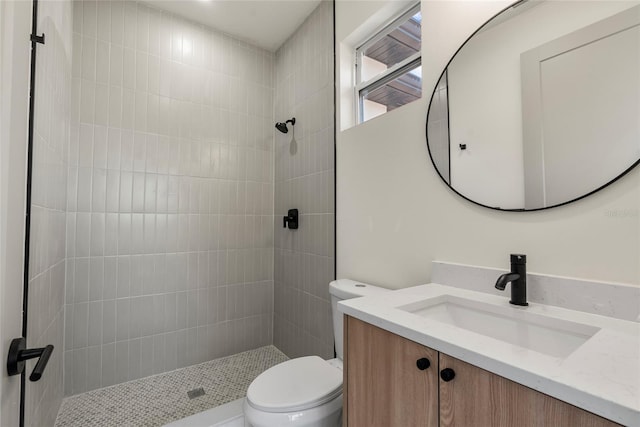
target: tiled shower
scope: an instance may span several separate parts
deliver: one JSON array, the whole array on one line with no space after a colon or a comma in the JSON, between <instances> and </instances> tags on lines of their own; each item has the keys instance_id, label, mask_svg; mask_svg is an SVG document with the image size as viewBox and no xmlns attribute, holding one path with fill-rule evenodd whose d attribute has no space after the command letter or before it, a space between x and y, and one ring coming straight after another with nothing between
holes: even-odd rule
<instances>
[{"instance_id":1,"label":"tiled shower","mask_svg":"<svg viewBox=\"0 0 640 427\"><path fill-rule=\"evenodd\" d=\"M333 348L328 283L334 276L334 167L333 4L325 0L277 52L271 52L141 2L81 0L42 2L39 27L47 31L47 45L40 49L36 122L34 198L33 263L30 323L38 344L48 344L56 337L56 351L43 381L27 387L27 425L52 425L63 395L69 396L272 344L291 357L309 354L333 357ZM301 210L300 230L282 230L282 216L293 207ZM276 131L273 124L296 116L295 130L285 135Z\"/></svg>"},{"instance_id":2,"label":"tiled shower","mask_svg":"<svg viewBox=\"0 0 640 427\"><path fill-rule=\"evenodd\" d=\"M276 57L276 78L275 109L277 121L283 121L295 115L297 121L292 136L275 133L275 254L274 287L275 291L274 344L291 357L316 354L326 358L333 358L334 351L330 299L327 284L335 277L334 230L335 205L334 200L334 100L333 65L333 8L330 2L323 2L307 21L278 51ZM282 227L282 218L290 208L299 208L301 213L300 229L294 233Z\"/></svg>"}]
</instances>

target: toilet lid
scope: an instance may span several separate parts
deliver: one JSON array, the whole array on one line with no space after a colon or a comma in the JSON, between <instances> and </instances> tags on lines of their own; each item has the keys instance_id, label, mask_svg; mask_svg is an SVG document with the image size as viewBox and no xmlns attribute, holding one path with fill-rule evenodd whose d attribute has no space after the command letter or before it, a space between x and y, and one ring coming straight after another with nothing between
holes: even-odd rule
<instances>
[{"instance_id":1,"label":"toilet lid","mask_svg":"<svg viewBox=\"0 0 640 427\"><path fill-rule=\"evenodd\" d=\"M343 378L342 371L317 356L308 356L289 360L272 367L261 374L252 382L247 391L247 399L249 404L257 409L269 412L282 412L297 411L319 406L333 399L341 394Z\"/></svg>"}]
</instances>

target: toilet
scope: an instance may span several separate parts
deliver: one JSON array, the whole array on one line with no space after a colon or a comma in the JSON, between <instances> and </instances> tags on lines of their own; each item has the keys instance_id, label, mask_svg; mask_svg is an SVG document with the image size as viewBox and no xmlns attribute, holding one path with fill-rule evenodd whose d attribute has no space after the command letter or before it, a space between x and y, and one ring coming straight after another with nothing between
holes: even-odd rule
<instances>
[{"instance_id":1,"label":"toilet","mask_svg":"<svg viewBox=\"0 0 640 427\"><path fill-rule=\"evenodd\" d=\"M302 426L307 427L338 427L342 425L343 341L343 315L338 310L337 305L338 301L357 297L373 295L389 291L386 289L345 279L340 279L330 283L329 287L337 358L325 360L317 356L309 356L292 359L272 367L258 376L250 385L243 406L246 427Z\"/></svg>"}]
</instances>

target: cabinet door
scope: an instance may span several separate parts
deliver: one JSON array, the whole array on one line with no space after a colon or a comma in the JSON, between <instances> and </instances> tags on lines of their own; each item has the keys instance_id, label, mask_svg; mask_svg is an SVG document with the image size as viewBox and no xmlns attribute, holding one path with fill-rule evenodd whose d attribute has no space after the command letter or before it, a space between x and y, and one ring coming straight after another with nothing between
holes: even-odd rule
<instances>
[{"instance_id":1,"label":"cabinet door","mask_svg":"<svg viewBox=\"0 0 640 427\"><path fill-rule=\"evenodd\" d=\"M438 423L438 357L436 351L351 317L345 315L346 348L345 361L345 424L350 427L432 426L436 427ZM422 370L418 368L417 361L424 358L428 359L430 366ZM424 359L420 367L425 368Z\"/></svg>"},{"instance_id":2,"label":"cabinet door","mask_svg":"<svg viewBox=\"0 0 640 427\"><path fill-rule=\"evenodd\" d=\"M440 353L439 367L440 372L448 368L453 370L455 377L447 382L440 378L440 426L480 426L503 427L551 426L602 427L619 425L598 416L549 396L444 354Z\"/></svg>"}]
</instances>

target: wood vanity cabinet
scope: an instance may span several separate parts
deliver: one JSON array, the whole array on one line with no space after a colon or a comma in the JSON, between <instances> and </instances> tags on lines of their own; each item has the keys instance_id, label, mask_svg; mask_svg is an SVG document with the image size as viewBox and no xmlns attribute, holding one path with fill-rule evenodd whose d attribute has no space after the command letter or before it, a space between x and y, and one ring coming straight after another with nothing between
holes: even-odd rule
<instances>
[{"instance_id":1,"label":"wood vanity cabinet","mask_svg":"<svg viewBox=\"0 0 640 427\"><path fill-rule=\"evenodd\" d=\"M348 427L434 427L439 426L508 427L547 426L606 427L619 425L608 420L512 381L349 316L345 316L344 393L343 426Z\"/></svg>"}]
</instances>

